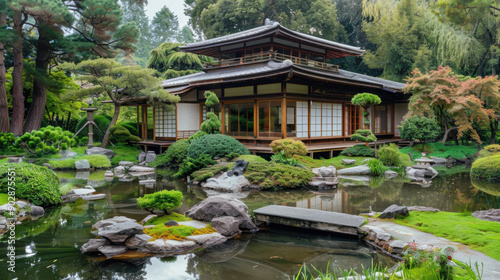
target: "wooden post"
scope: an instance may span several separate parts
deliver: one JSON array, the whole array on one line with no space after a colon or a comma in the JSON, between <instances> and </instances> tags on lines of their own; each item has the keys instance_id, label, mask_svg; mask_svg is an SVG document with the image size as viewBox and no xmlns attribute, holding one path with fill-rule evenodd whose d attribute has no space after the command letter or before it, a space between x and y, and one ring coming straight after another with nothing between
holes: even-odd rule
<instances>
[{"instance_id":1,"label":"wooden post","mask_svg":"<svg viewBox=\"0 0 500 280\"><path fill-rule=\"evenodd\" d=\"M156 141L156 119L155 114L156 116L156 109L154 105L153 107L153 141ZM161 153L161 145L160 147L160 155Z\"/></svg>"},{"instance_id":2,"label":"wooden post","mask_svg":"<svg viewBox=\"0 0 500 280\"><path fill-rule=\"evenodd\" d=\"M282 122L281 124L282 136L283 139L287 138L286 127L287 129L287 110L286 101L286 97L283 97L282 102L282 114L281 118Z\"/></svg>"},{"instance_id":3,"label":"wooden post","mask_svg":"<svg viewBox=\"0 0 500 280\"><path fill-rule=\"evenodd\" d=\"M146 105L142 105L142 138L145 142L147 139L147 107Z\"/></svg>"},{"instance_id":4,"label":"wooden post","mask_svg":"<svg viewBox=\"0 0 500 280\"><path fill-rule=\"evenodd\" d=\"M140 110L139 106L136 106L137 112L136 116L137 122L137 131L140 132Z\"/></svg>"},{"instance_id":5,"label":"wooden post","mask_svg":"<svg viewBox=\"0 0 500 280\"><path fill-rule=\"evenodd\" d=\"M225 106L224 102L221 102L221 134L225 135L226 131L225 133Z\"/></svg>"}]
</instances>

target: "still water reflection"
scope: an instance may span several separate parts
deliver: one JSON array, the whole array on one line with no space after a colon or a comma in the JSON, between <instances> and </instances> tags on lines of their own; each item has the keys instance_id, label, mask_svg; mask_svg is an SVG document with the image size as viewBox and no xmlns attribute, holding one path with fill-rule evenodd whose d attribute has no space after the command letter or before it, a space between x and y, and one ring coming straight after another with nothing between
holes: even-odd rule
<instances>
[{"instance_id":1,"label":"still water reflection","mask_svg":"<svg viewBox=\"0 0 500 280\"><path fill-rule=\"evenodd\" d=\"M3 255L0 270L0 279L94 279L292 279L304 262L325 269L330 262L329 270L368 267L372 262L388 264L388 260L380 256L358 241L325 234L293 231L281 228L261 231L253 235L247 234L236 240L232 240L219 247L174 257L162 258L156 257L131 261L105 261L79 253L79 247L91 237L90 228L98 220L120 215L140 220L148 214L136 206L136 198L161 189L176 189L183 192L185 198L179 211L183 212L206 197L205 193L198 188L190 187L182 182L166 180L151 186L140 186L137 180L127 182L114 181L106 182L102 173L92 173L88 180L75 178L75 173L61 173L59 175L62 182L80 186L91 185L108 196L105 200L90 202L79 201L48 210L44 216L34 221L24 222L16 228L16 274L7 274L5 258L6 237L0 239L0 249ZM276 204L356 214L370 210L380 211L392 204L429 206L448 211L474 211L478 209L500 208L499 186L471 181L466 170L452 169L444 172L426 188L403 179L362 181L343 178L338 190L313 192L304 190L273 192L251 192L243 200L251 210L270 204Z\"/></svg>"}]
</instances>

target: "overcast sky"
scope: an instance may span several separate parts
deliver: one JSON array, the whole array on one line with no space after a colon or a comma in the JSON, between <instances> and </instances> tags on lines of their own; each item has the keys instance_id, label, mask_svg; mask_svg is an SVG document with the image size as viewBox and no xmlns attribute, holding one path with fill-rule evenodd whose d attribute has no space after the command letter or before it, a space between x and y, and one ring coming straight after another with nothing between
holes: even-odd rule
<instances>
[{"instance_id":1,"label":"overcast sky","mask_svg":"<svg viewBox=\"0 0 500 280\"><path fill-rule=\"evenodd\" d=\"M156 12L160 11L163 6L167 6L178 18L179 23L179 27L181 28L188 23L189 18L184 15L184 0L148 0L148 4L146 7L146 15L152 20Z\"/></svg>"}]
</instances>

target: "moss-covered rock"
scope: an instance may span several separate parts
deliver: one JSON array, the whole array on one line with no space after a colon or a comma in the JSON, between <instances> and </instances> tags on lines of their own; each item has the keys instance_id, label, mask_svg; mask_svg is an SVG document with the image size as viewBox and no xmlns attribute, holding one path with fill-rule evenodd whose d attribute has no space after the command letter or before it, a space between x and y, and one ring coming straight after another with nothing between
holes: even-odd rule
<instances>
[{"instance_id":1,"label":"moss-covered rock","mask_svg":"<svg viewBox=\"0 0 500 280\"><path fill-rule=\"evenodd\" d=\"M492 182L500 182L500 154L496 154L498 155L493 155L478 159L472 164L471 171L471 177L479 179L483 179Z\"/></svg>"},{"instance_id":2,"label":"moss-covered rock","mask_svg":"<svg viewBox=\"0 0 500 280\"><path fill-rule=\"evenodd\" d=\"M244 174L244 175L250 182L252 184L260 185L263 189L272 188L276 189L287 188L305 187L315 174L309 170L273 162L254 162L249 164Z\"/></svg>"},{"instance_id":3,"label":"moss-covered rock","mask_svg":"<svg viewBox=\"0 0 500 280\"><path fill-rule=\"evenodd\" d=\"M35 205L48 206L58 204L61 202L59 187L59 180L55 173L47 167L24 163L9 163L4 164L0 164L0 193L9 193L15 189L14 194L17 199L25 199L35 204ZM15 182L15 185L14 185L10 182Z\"/></svg>"}]
</instances>

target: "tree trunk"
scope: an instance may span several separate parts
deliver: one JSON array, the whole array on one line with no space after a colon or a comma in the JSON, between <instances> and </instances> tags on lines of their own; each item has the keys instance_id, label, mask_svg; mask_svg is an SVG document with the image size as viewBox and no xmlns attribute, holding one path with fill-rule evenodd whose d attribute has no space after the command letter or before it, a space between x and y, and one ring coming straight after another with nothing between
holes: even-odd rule
<instances>
[{"instance_id":1,"label":"tree trunk","mask_svg":"<svg viewBox=\"0 0 500 280\"><path fill-rule=\"evenodd\" d=\"M110 136L110 128L117 123L121 107L121 105L116 103L115 104L114 114L109 126L106 131L102 141L101 146L103 148L105 148L109 142Z\"/></svg>"},{"instance_id":2,"label":"tree trunk","mask_svg":"<svg viewBox=\"0 0 500 280\"><path fill-rule=\"evenodd\" d=\"M454 127L450 128L446 130L442 140L441 143L442 141L443 145L446 143L449 132L455 129L458 129L458 127Z\"/></svg>"},{"instance_id":3,"label":"tree trunk","mask_svg":"<svg viewBox=\"0 0 500 280\"><path fill-rule=\"evenodd\" d=\"M6 71L4 61L4 46L3 42L0 42L0 133L4 133L8 132L9 128L9 118L8 105L6 89L5 84L6 86ZM6 14L1 12L0 17L0 26L5 26L6 22Z\"/></svg>"},{"instance_id":4,"label":"tree trunk","mask_svg":"<svg viewBox=\"0 0 500 280\"><path fill-rule=\"evenodd\" d=\"M24 132L30 132L33 130L39 130L44 116L44 110L46 105L47 97L46 86L39 77L39 75L46 75L50 57L50 40L44 28L49 28L43 24L38 28L39 36L37 45L36 68L37 75L34 76L33 93L33 98L26 119L24 127Z\"/></svg>"},{"instance_id":5,"label":"tree trunk","mask_svg":"<svg viewBox=\"0 0 500 280\"><path fill-rule=\"evenodd\" d=\"M24 110L25 110L24 105L23 84L22 81L23 61L22 28L22 11L15 11L13 17L14 29L17 34L17 38L14 40L13 47L14 65L12 74L13 84L13 107L12 120L10 130L16 136L20 136L23 132Z\"/></svg>"},{"instance_id":6,"label":"tree trunk","mask_svg":"<svg viewBox=\"0 0 500 280\"><path fill-rule=\"evenodd\" d=\"M490 144L495 144L496 136L496 135L498 131L500 119L490 118L490 125L491 131Z\"/></svg>"}]
</instances>

